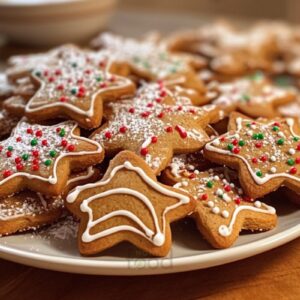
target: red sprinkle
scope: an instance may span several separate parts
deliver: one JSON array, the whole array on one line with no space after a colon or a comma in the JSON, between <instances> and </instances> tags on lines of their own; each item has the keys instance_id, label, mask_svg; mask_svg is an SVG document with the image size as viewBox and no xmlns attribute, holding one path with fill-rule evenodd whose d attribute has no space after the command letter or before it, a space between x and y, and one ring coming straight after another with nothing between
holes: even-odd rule
<instances>
[{"instance_id":1,"label":"red sprinkle","mask_svg":"<svg viewBox=\"0 0 300 300\"><path fill-rule=\"evenodd\" d=\"M46 140L42 140L42 144L43 146L47 146L48 145L48 141Z\"/></svg>"},{"instance_id":2,"label":"red sprinkle","mask_svg":"<svg viewBox=\"0 0 300 300\"><path fill-rule=\"evenodd\" d=\"M164 113L162 112L161 112L156 116L159 118L163 118L164 117Z\"/></svg>"},{"instance_id":3,"label":"red sprinkle","mask_svg":"<svg viewBox=\"0 0 300 300\"><path fill-rule=\"evenodd\" d=\"M32 160L32 163L35 164L39 164L39 160L36 158Z\"/></svg>"},{"instance_id":4,"label":"red sprinkle","mask_svg":"<svg viewBox=\"0 0 300 300\"><path fill-rule=\"evenodd\" d=\"M267 155L262 155L260 158L261 161L264 162L268 160L268 159Z\"/></svg>"},{"instance_id":5,"label":"red sprinkle","mask_svg":"<svg viewBox=\"0 0 300 300\"><path fill-rule=\"evenodd\" d=\"M59 99L60 102L64 102L68 101L68 97L64 96L61 96Z\"/></svg>"},{"instance_id":6,"label":"red sprinkle","mask_svg":"<svg viewBox=\"0 0 300 300\"><path fill-rule=\"evenodd\" d=\"M33 149L32 154L34 157L38 157L39 155L39 151L38 150L34 150Z\"/></svg>"},{"instance_id":7,"label":"red sprinkle","mask_svg":"<svg viewBox=\"0 0 300 300\"><path fill-rule=\"evenodd\" d=\"M22 138L21 137L17 137L16 140L17 142L21 142L22 140Z\"/></svg>"},{"instance_id":8,"label":"red sprinkle","mask_svg":"<svg viewBox=\"0 0 300 300\"><path fill-rule=\"evenodd\" d=\"M67 147L67 150L71 152L75 150L75 146L71 144Z\"/></svg>"},{"instance_id":9,"label":"red sprinkle","mask_svg":"<svg viewBox=\"0 0 300 300\"><path fill-rule=\"evenodd\" d=\"M262 142L258 142L256 143L255 144L256 149L257 148L261 148L262 146Z\"/></svg>"},{"instance_id":10,"label":"red sprinkle","mask_svg":"<svg viewBox=\"0 0 300 300\"><path fill-rule=\"evenodd\" d=\"M34 171L38 171L39 169L39 165L37 164L33 164L32 167L33 172Z\"/></svg>"},{"instance_id":11,"label":"red sprinkle","mask_svg":"<svg viewBox=\"0 0 300 300\"><path fill-rule=\"evenodd\" d=\"M66 147L68 143L67 140L63 139L61 142L61 146Z\"/></svg>"},{"instance_id":12,"label":"red sprinkle","mask_svg":"<svg viewBox=\"0 0 300 300\"><path fill-rule=\"evenodd\" d=\"M146 148L141 148L140 153L142 154L140 155L146 156L148 153L148 149Z\"/></svg>"},{"instance_id":13,"label":"red sprinkle","mask_svg":"<svg viewBox=\"0 0 300 300\"><path fill-rule=\"evenodd\" d=\"M202 200L207 200L208 199L208 195L206 194L202 194L201 199Z\"/></svg>"},{"instance_id":14,"label":"red sprinkle","mask_svg":"<svg viewBox=\"0 0 300 300\"><path fill-rule=\"evenodd\" d=\"M236 154L238 154L240 152L240 148L238 147L234 147L233 149L233 153Z\"/></svg>"},{"instance_id":15,"label":"red sprinkle","mask_svg":"<svg viewBox=\"0 0 300 300\"><path fill-rule=\"evenodd\" d=\"M135 109L134 108L130 108L129 111L129 113L134 113L135 111Z\"/></svg>"},{"instance_id":16,"label":"red sprinkle","mask_svg":"<svg viewBox=\"0 0 300 300\"><path fill-rule=\"evenodd\" d=\"M161 98L157 98L154 100L158 103L159 103L163 100Z\"/></svg>"},{"instance_id":17,"label":"red sprinkle","mask_svg":"<svg viewBox=\"0 0 300 300\"><path fill-rule=\"evenodd\" d=\"M235 201L235 202L238 206L241 202L241 198L236 198Z\"/></svg>"},{"instance_id":18,"label":"red sprinkle","mask_svg":"<svg viewBox=\"0 0 300 300\"><path fill-rule=\"evenodd\" d=\"M176 125L175 128L179 133L181 137L182 138L186 138L187 137L187 133L183 128L178 125Z\"/></svg>"},{"instance_id":19,"label":"red sprinkle","mask_svg":"<svg viewBox=\"0 0 300 300\"><path fill-rule=\"evenodd\" d=\"M58 134L61 130L61 128L59 126L57 129L56 127L56 131Z\"/></svg>"},{"instance_id":20,"label":"red sprinkle","mask_svg":"<svg viewBox=\"0 0 300 300\"><path fill-rule=\"evenodd\" d=\"M152 113L148 112L142 112L141 115L142 117L146 118Z\"/></svg>"},{"instance_id":21,"label":"red sprinkle","mask_svg":"<svg viewBox=\"0 0 300 300\"><path fill-rule=\"evenodd\" d=\"M33 134L33 130L30 128L29 128L26 130L28 134Z\"/></svg>"},{"instance_id":22,"label":"red sprinkle","mask_svg":"<svg viewBox=\"0 0 300 300\"><path fill-rule=\"evenodd\" d=\"M15 163L18 164L22 161L21 157L16 157L15 159Z\"/></svg>"},{"instance_id":23,"label":"red sprinkle","mask_svg":"<svg viewBox=\"0 0 300 300\"><path fill-rule=\"evenodd\" d=\"M43 134L41 130L37 130L35 134L37 138L38 137L42 137Z\"/></svg>"},{"instance_id":24,"label":"red sprinkle","mask_svg":"<svg viewBox=\"0 0 300 300\"><path fill-rule=\"evenodd\" d=\"M153 103L148 103L147 106L148 107L150 108L153 107Z\"/></svg>"},{"instance_id":25,"label":"red sprinkle","mask_svg":"<svg viewBox=\"0 0 300 300\"><path fill-rule=\"evenodd\" d=\"M55 88L60 91L64 90L64 85L60 84Z\"/></svg>"},{"instance_id":26,"label":"red sprinkle","mask_svg":"<svg viewBox=\"0 0 300 300\"><path fill-rule=\"evenodd\" d=\"M290 170L290 174L296 174L297 172L297 168L296 167L292 167Z\"/></svg>"},{"instance_id":27,"label":"red sprinkle","mask_svg":"<svg viewBox=\"0 0 300 300\"><path fill-rule=\"evenodd\" d=\"M163 89L160 93L161 98L162 97L165 97L167 94L168 93L164 90Z\"/></svg>"},{"instance_id":28,"label":"red sprinkle","mask_svg":"<svg viewBox=\"0 0 300 300\"><path fill-rule=\"evenodd\" d=\"M10 176L12 173L10 170L4 170L3 173L3 177L5 177L5 178Z\"/></svg>"},{"instance_id":29,"label":"red sprinkle","mask_svg":"<svg viewBox=\"0 0 300 300\"><path fill-rule=\"evenodd\" d=\"M297 150L300 151L300 144L297 145Z\"/></svg>"},{"instance_id":30,"label":"red sprinkle","mask_svg":"<svg viewBox=\"0 0 300 300\"><path fill-rule=\"evenodd\" d=\"M236 146L238 144L238 140L236 139L235 138L232 142L232 144Z\"/></svg>"},{"instance_id":31,"label":"red sprinkle","mask_svg":"<svg viewBox=\"0 0 300 300\"><path fill-rule=\"evenodd\" d=\"M195 173L191 173L189 176L189 179L192 179L196 177L196 174Z\"/></svg>"},{"instance_id":32,"label":"red sprinkle","mask_svg":"<svg viewBox=\"0 0 300 300\"><path fill-rule=\"evenodd\" d=\"M23 164L20 163L16 165L17 170L20 171L24 168Z\"/></svg>"},{"instance_id":33,"label":"red sprinkle","mask_svg":"<svg viewBox=\"0 0 300 300\"><path fill-rule=\"evenodd\" d=\"M11 151L7 151L6 154L7 157L11 157L12 156L12 152Z\"/></svg>"},{"instance_id":34,"label":"red sprinkle","mask_svg":"<svg viewBox=\"0 0 300 300\"><path fill-rule=\"evenodd\" d=\"M165 131L169 133L173 132L173 128L170 126L169 126L165 128Z\"/></svg>"},{"instance_id":35,"label":"red sprinkle","mask_svg":"<svg viewBox=\"0 0 300 300\"><path fill-rule=\"evenodd\" d=\"M125 133L127 131L127 127L126 126L122 126L122 128L121 126L119 130L120 132L121 133Z\"/></svg>"},{"instance_id":36,"label":"red sprinkle","mask_svg":"<svg viewBox=\"0 0 300 300\"><path fill-rule=\"evenodd\" d=\"M297 157L295 160L295 161L298 165L300 162L300 157Z\"/></svg>"},{"instance_id":37,"label":"red sprinkle","mask_svg":"<svg viewBox=\"0 0 300 300\"><path fill-rule=\"evenodd\" d=\"M106 134L104 134L107 139L110 139L112 137L112 133L108 131L106 132L104 133Z\"/></svg>"},{"instance_id":38,"label":"red sprinkle","mask_svg":"<svg viewBox=\"0 0 300 300\"><path fill-rule=\"evenodd\" d=\"M158 139L156 136L153 136L151 139L151 143L156 143Z\"/></svg>"},{"instance_id":39,"label":"red sprinkle","mask_svg":"<svg viewBox=\"0 0 300 300\"><path fill-rule=\"evenodd\" d=\"M251 163L257 163L258 161L258 159L254 157L254 159L253 157L251 161L253 162Z\"/></svg>"},{"instance_id":40,"label":"red sprinkle","mask_svg":"<svg viewBox=\"0 0 300 300\"><path fill-rule=\"evenodd\" d=\"M224 188L224 189L226 192L230 192L231 190L231 189L230 185L226 185Z\"/></svg>"}]
</instances>

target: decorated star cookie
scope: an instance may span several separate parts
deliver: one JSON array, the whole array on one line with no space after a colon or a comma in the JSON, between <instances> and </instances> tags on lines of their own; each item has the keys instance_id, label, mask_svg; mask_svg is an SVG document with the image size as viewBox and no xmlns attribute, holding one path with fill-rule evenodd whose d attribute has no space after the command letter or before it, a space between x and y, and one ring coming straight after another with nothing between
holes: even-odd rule
<instances>
[{"instance_id":1,"label":"decorated star cookie","mask_svg":"<svg viewBox=\"0 0 300 300\"><path fill-rule=\"evenodd\" d=\"M282 185L300 193L300 181L299 177L300 167L300 145L299 124L295 119L289 118L278 118L269 120L263 119L255 121L243 115L236 113L232 113L230 119L228 132L205 145L204 156L208 159L214 162L226 165L238 170L240 182L246 194L254 198L258 198L278 189Z\"/></svg>"},{"instance_id":2,"label":"decorated star cookie","mask_svg":"<svg viewBox=\"0 0 300 300\"><path fill-rule=\"evenodd\" d=\"M168 95L164 88L158 97L154 94L139 94L131 101L121 101L107 104L105 109L106 123L92 134L91 138L103 145L108 155L112 156L122 150L130 150L141 156L151 167L154 171L157 174L166 167L171 158L173 153L188 153L200 150L209 139L207 134L204 129L210 122L215 122L220 118L219 111L216 107L210 105L199 107L184 105L169 105L161 104L162 98Z\"/></svg>"},{"instance_id":3,"label":"decorated star cookie","mask_svg":"<svg viewBox=\"0 0 300 300\"><path fill-rule=\"evenodd\" d=\"M45 126L28 123L23 119L18 124L9 138L0 143L0 197L8 196L26 188L42 193L46 191L50 195L58 195L63 191L69 175L70 170L82 169L102 161L104 154L100 145L94 141L79 136L79 131L78 124L72 121L68 121L52 126Z\"/></svg>"},{"instance_id":4,"label":"decorated star cookie","mask_svg":"<svg viewBox=\"0 0 300 300\"><path fill-rule=\"evenodd\" d=\"M123 75L128 75L131 73L141 78L148 80L165 80L171 83L177 84L197 90L200 95L204 95L205 88L201 80L197 77L192 68L196 65L198 66L199 60L192 56L173 54L166 50L164 45L155 43L152 41L138 41L133 39L125 38L107 33L101 35L94 41L93 45L107 49L111 55L115 64L114 71ZM203 66L202 60L199 66ZM206 100L202 96L203 102ZM118 70L115 70L117 65Z\"/></svg>"},{"instance_id":5,"label":"decorated star cookie","mask_svg":"<svg viewBox=\"0 0 300 300\"><path fill-rule=\"evenodd\" d=\"M284 104L294 101L296 97L296 92L292 89L286 89L275 86L260 73L257 73L250 77L237 80L230 83L223 83L218 86L219 95L212 103L219 106L224 110L228 112L235 110L241 111L243 113L252 117L273 117L278 115L277 107Z\"/></svg>"},{"instance_id":6,"label":"decorated star cookie","mask_svg":"<svg viewBox=\"0 0 300 300\"><path fill-rule=\"evenodd\" d=\"M56 64L39 64L32 70L32 79L39 86L38 90L25 107L25 115L30 119L37 121L47 120L59 117L66 117L77 121L82 127L89 128L94 128L100 125L102 117L102 102L108 100L114 100L124 96L131 95L135 89L133 83L129 80L116 75L112 75L107 71L108 66L106 53L97 53L85 51L75 48L70 48L62 53L60 58ZM103 60L106 62L102 65Z\"/></svg>"},{"instance_id":7,"label":"decorated star cookie","mask_svg":"<svg viewBox=\"0 0 300 300\"><path fill-rule=\"evenodd\" d=\"M215 248L226 248L231 246L237 239L241 230L262 231L273 229L276 225L276 212L274 208L265 204L260 201L245 196L242 189L236 184L237 178L233 182L231 177L236 177L235 173L226 168L220 167L201 172L197 170L185 174L178 179L174 187L181 189L191 194L197 202L195 211L192 216L196 223L199 230L208 242Z\"/></svg>"},{"instance_id":8,"label":"decorated star cookie","mask_svg":"<svg viewBox=\"0 0 300 300\"><path fill-rule=\"evenodd\" d=\"M73 188L78 185L93 182L99 178L99 170L89 167L87 170L79 173L72 174L66 185L62 195L50 197L42 194L26 190L2 199L0 199L0 235L6 235L28 230L36 229L42 226L52 223L65 214L63 195L65 195Z\"/></svg>"},{"instance_id":9,"label":"decorated star cookie","mask_svg":"<svg viewBox=\"0 0 300 300\"><path fill-rule=\"evenodd\" d=\"M146 252L156 256L166 256L171 248L171 233L169 223L184 217L194 210L194 202L188 194L159 183L152 171L143 160L130 151L123 151L112 160L102 180L95 183L77 187L69 193L66 199L66 206L72 213L80 219L78 242L80 253L84 255L93 255L124 241L128 241Z\"/></svg>"}]
</instances>

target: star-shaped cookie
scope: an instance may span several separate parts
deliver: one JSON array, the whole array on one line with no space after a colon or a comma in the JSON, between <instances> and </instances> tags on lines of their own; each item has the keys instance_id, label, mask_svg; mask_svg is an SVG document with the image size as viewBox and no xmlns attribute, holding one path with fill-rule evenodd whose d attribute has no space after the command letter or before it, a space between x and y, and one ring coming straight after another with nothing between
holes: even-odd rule
<instances>
[{"instance_id":1,"label":"star-shaped cookie","mask_svg":"<svg viewBox=\"0 0 300 300\"><path fill-rule=\"evenodd\" d=\"M228 248L235 242L238 237L241 230L263 231L275 228L277 219L276 212L274 208L263 203L261 201L252 199L243 195L243 191L237 183L236 173L226 168L218 167L202 172L196 171L187 171L181 177L177 178L177 182L173 187L181 189L191 194L196 201L196 209L192 216L196 223L199 230L208 242L215 248Z\"/></svg>"},{"instance_id":2,"label":"star-shaped cookie","mask_svg":"<svg viewBox=\"0 0 300 300\"><path fill-rule=\"evenodd\" d=\"M66 195L70 190L76 186L95 181L100 178L100 171L90 166L87 170L77 173L72 174L68 180L62 195L56 196L46 196L42 194L27 190L14 194L4 198L0 199L0 236L5 235L12 234L16 232L22 232L27 230L36 229L47 224L50 224L54 222L65 214L63 195Z\"/></svg>"},{"instance_id":3,"label":"star-shaped cookie","mask_svg":"<svg viewBox=\"0 0 300 300\"><path fill-rule=\"evenodd\" d=\"M224 111L229 112L237 110L251 117L271 117L278 116L277 106L292 102L296 99L296 93L294 89L286 89L273 85L265 76L260 73L257 73L250 77L236 80L232 82L220 84L217 89L219 93L219 95L212 103L221 107Z\"/></svg>"},{"instance_id":4,"label":"star-shaped cookie","mask_svg":"<svg viewBox=\"0 0 300 300\"><path fill-rule=\"evenodd\" d=\"M169 52L163 44L154 43L153 41L140 41L128 38L125 38L107 33L106 33L99 36L94 42L94 46L100 46L104 49L108 50L115 64L114 67L114 72L124 75L132 74L149 81L161 80L180 85L197 90L204 104L207 100L204 98L205 88L201 80L196 75L193 69L193 66L202 67L203 61L191 56L180 54L176 54Z\"/></svg>"},{"instance_id":5,"label":"star-shaped cookie","mask_svg":"<svg viewBox=\"0 0 300 300\"><path fill-rule=\"evenodd\" d=\"M97 53L82 50L75 48L70 48L63 52L59 60L54 64L39 64L32 70L32 78L39 88L33 97L28 102L25 109L25 116L32 120L39 121L62 117L69 118L75 120L84 128L93 128L97 127L101 124L102 116L102 109L103 101L116 99L133 94L135 88L133 83L128 79L115 75L109 74L109 63L106 63L102 68L101 61L109 59L105 52Z\"/></svg>"},{"instance_id":6,"label":"star-shaped cookie","mask_svg":"<svg viewBox=\"0 0 300 300\"><path fill-rule=\"evenodd\" d=\"M80 219L78 242L80 253L84 255L93 255L124 241L128 241L146 252L156 256L166 256L171 248L171 233L169 223L182 218L194 210L194 202L188 194L159 183L152 171L142 159L130 151L123 151L111 161L109 167L101 181L77 187L68 194L66 201L67 208Z\"/></svg>"},{"instance_id":7,"label":"star-shaped cookie","mask_svg":"<svg viewBox=\"0 0 300 300\"><path fill-rule=\"evenodd\" d=\"M255 121L239 113L232 113L230 117L229 128L229 132L206 144L204 151L204 156L208 159L214 162L227 165L239 171L239 180L246 194L254 198L258 198L278 189L282 185L287 187L297 192L300 192L300 147L299 124L296 119L288 118L262 119Z\"/></svg>"},{"instance_id":8,"label":"star-shaped cookie","mask_svg":"<svg viewBox=\"0 0 300 300\"><path fill-rule=\"evenodd\" d=\"M0 142L0 197L8 196L26 188L42 193L46 191L50 195L59 195L63 190L68 179L71 170L81 170L87 167L101 162L104 156L102 148L99 144L94 141L79 136L80 131L77 123L72 121L68 121L51 126L46 126L28 123L23 118L18 124L8 139Z\"/></svg>"},{"instance_id":9,"label":"star-shaped cookie","mask_svg":"<svg viewBox=\"0 0 300 300\"><path fill-rule=\"evenodd\" d=\"M105 117L107 122L93 133L91 138L103 145L108 155L112 156L122 150L130 150L141 156L151 167L154 171L157 174L166 167L174 153L188 153L200 150L209 139L207 134L204 129L209 123L217 121L221 116L219 110L214 106L209 105L200 107L185 105L168 105L161 103L165 101L172 101L172 96L163 88L159 93L148 93L147 88L130 101L119 101L116 103L108 103L105 108ZM165 96L168 100L164 100Z\"/></svg>"}]
</instances>

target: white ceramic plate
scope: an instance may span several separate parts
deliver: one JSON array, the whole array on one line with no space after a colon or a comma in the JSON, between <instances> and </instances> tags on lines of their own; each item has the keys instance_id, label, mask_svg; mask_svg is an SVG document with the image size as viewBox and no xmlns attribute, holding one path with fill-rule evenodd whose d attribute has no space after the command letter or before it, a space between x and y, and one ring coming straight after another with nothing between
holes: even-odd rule
<instances>
[{"instance_id":1,"label":"white ceramic plate","mask_svg":"<svg viewBox=\"0 0 300 300\"><path fill-rule=\"evenodd\" d=\"M78 253L76 245L76 224L68 220L34 234L30 233L0 238L0 257L16 262L36 267L67 272L108 275L139 275L172 273L205 268L235 261L261 253L286 243L300 236L300 210L295 206L286 202L285 205L275 205L279 215L279 222L277 228L269 232L252 234L248 233L242 234L233 248L222 250L214 250L201 238L192 221L184 221L173 226L173 247L168 257L162 259L146 257L139 251L127 244L120 245L106 252L101 256L89 258L81 257Z\"/></svg>"}]
</instances>

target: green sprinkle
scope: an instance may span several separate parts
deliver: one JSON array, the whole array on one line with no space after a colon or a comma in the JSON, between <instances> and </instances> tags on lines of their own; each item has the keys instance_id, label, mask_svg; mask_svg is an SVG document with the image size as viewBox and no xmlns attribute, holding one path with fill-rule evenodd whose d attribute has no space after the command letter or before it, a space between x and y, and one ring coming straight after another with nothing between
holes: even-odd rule
<instances>
[{"instance_id":1,"label":"green sprinkle","mask_svg":"<svg viewBox=\"0 0 300 300\"><path fill-rule=\"evenodd\" d=\"M297 142L298 140L299 142L299 138L297 137L293 137L293 141Z\"/></svg>"},{"instance_id":2,"label":"green sprinkle","mask_svg":"<svg viewBox=\"0 0 300 300\"><path fill-rule=\"evenodd\" d=\"M104 79L100 76L98 76L97 78L96 76L96 81L99 82L103 80Z\"/></svg>"},{"instance_id":3,"label":"green sprinkle","mask_svg":"<svg viewBox=\"0 0 300 300\"><path fill-rule=\"evenodd\" d=\"M72 62L72 67L75 68L77 67L77 63L75 61L73 64Z\"/></svg>"},{"instance_id":4,"label":"green sprinkle","mask_svg":"<svg viewBox=\"0 0 300 300\"><path fill-rule=\"evenodd\" d=\"M228 144L227 147L227 149L231 151L234 147L234 145L232 144Z\"/></svg>"},{"instance_id":5,"label":"green sprinkle","mask_svg":"<svg viewBox=\"0 0 300 300\"><path fill-rule=\"evenodd\" d=\"M77 93L77 89L76 88L72 88L71 90L71 94L75 95Z\"/></svg>"},{"instance_id":6,"label":"green sprinkle","mask_svg":"<svg viewBox=\"0 0 300 300\"><path fill-rule=\"evenodd\" d=\"M277 126L275 126L271 129L274 131L278 131L279 129L279 127Z\"/></svg>"},{"instance_id":7,"label":"green sprinkle","mask_svg":"<svg viewBox=\"0 0 300 300\"><path fill-rule=\"evenodd\" d=\"M56 151L55 150L51 150L49 153L49 154L51 157L55 157L56 155Z\"/></svg>"},{"instance_id":8,"label":"green sprinkle","mask_svg":"<svg viewBox=\"0 0 300 300\"><path fill-rule=\"evenodd\" d=\"M264 138L264 134L262 133L258 133L258 138L259 140L263 140Z\"/></svg>"},{"instance_id":9,"label":"green sprinkle","mask_svg":"<svg viewBox=\"0 0 300 300\"><path fill-rule=\"evenodd\" d=\"M8 148L8 151L13 151L13 147L12 146L8 146L7 150Z\"/></svg>"},{"instance_id":10,"label":"green sprinkle","mask_svg":"<svg viewBox=\"0 0 300 300\"><path fill-rule=\"evenodd\" d=\"M23 160L26 161L28 160L29 156L28 154L23 154L22 157Z\"/></svg>"},{"instance_id":11,"label":"green sprinkle","mask_svg":"<svg viewBox=\"0 0 300 300\"><path fill-rule=\"evenodd\" d=\"M63 137L65 136L65 130L66 129L62 128L59 133L60 136Z\"/></svg>"},{"instance_id":12,"label":"green sprinkle","mask_svg":"<svg viewBox=\"0 0 300 300\"><path fill-rule=\"evenodd\" d=\"M288 165L293 166L295 163L294 159L288 159L287 162Z\"/></svg>"},{"instance_id":13,"label":"green sprinkle","mask_svg":"<svg viewBox=\"0 0 300 300\"><path fill-rule=\"evenodd\" d=\"M42 75L40 71L36 71L34 74L35 76L40 77Z\"/></svg>"},{"instance_id":14,"label":"green sprinkle","mask_svg":"<svg viewBox=\"0 0 300 300\"><path fill-rule=\"evenodd\" d=\"M213 182L212 181L208 181L206 184L206 185L208 188L212 188L213 186Z\"/></svg>"},{"instance_id":15,"label":"green sprinkle","mask_svg":"<svg viewBox=\"0 0 300 300\"><path fill-rule=\"evenodd\" d=\"M277 142L278 145L283 145L284 143L284 139L282 138L280 139L278 139Z\"/></svg>"},{"instance_id":16,"label":"green sprinkle","mask_svg":"<svg viewBox=\"0 0 300 300\"><path fill-rule=\"evenodd\" d=\"M246 143L242 140L241 139L238 143L239 146L244 146L245 144Z\"/></svg>"},{"instance_id":17,"label":"green sprinkle","mask_svg":"<svg viewBox=\"0 0 300 300\"><path fill-rule=\"evenodd\" d=\"M32 146L36 146L38 142L37 139L33 139L32 141L31 139L31 144Z\"/></svg>"},{"instance_id":18,"label":"green sprinkle","mask_svg":"<svg viewBox=\"0 0 300 300\"><path fill-rule=\"evenodd\" d=\"M242 100L247 102L250 101L250 96L246 94L244 94L240 97L242 97Z\"/></svg>"},{"instance_id":19,"label":"green sprinkle","mask_svg":"<svg viewBox=\"0 0 300 300\"><path fill-rule=\"evenodd\" d=\"M52 161L48 159L49 160L45 160L44 163L46 166L50 166L52 162Z\"/></svg>"},{"instance_id":20,"label":"green sprinkle","mask_svg":"<svg viewBox=\"0 0 300 300\"><path fill-rule=\"evenodd\" d=\"M246 125L249 129L251 127L251 123L247 123Z\"/></svg>"},{"instance_id":21,"label":"green sprinkle","mask_svg":"<svg viewBox=\"0 0 300 300\"><path fill-rule=\"evenodd\" d=\"M257 81L260 80L262 80L264 76L263 72L259 71L257 71L257 72L249 76L249 79Z\"/></svg>"},{"instance_id":22,"label":"green sprinkle","mask_svg":"<svg viewBox=\"0 0 300 300\"><path fill-rule=\"evenodd\" d=\"M253 139L258 140L259 138L258 139L258 134L256 133L255 132L252 136Z\"/></svg>"},{"instance_id":23,"label":"green sprinkle","mask_svg":"<svg viewBox=\"0 0 300 300\"><path fill-rule=\"evenodd\" d=\"M257 171L256 174L258 177L262 177L262 172L261 171Z\"/></svg>"}]
</instances>

